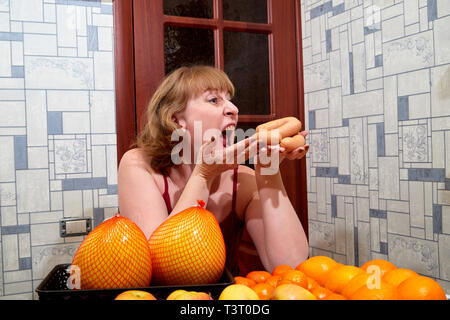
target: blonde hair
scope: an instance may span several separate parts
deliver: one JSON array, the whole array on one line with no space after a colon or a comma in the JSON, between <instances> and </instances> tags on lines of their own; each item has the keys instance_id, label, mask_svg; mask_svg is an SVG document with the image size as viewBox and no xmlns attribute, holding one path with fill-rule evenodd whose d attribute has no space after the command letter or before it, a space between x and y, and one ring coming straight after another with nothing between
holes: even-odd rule
<instances>
[{"instance_id":1,"label":"blonde hair","mask_svg":"<svg viewBox=\"0 0 450 320\"><path fill-rule=\"evenodd\" d=\"M144 127L138 135L135 146L143 149L146 154L150 157L150 164L153 169L161 173L166 174L168 168L174 166L171 160L171 152L174 146L180 142L171 140L172 132L178 128L177 124L173 119L174 114L184 111L190 98L195 97L207 90L218 90L228 92L232 98L234 95L234 87L227 75L222 71L213 67L196 65L198 66L182 67L175 70L167 76L156 90L149 103L146 112L146 123Z\"/></svg>"}]
</instances>

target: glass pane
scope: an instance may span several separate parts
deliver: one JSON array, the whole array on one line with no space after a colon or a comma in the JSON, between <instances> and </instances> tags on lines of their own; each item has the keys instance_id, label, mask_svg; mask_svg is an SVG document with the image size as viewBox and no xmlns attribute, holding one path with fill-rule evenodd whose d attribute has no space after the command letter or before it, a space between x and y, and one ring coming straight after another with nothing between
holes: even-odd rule
<instances>
[{"instance_id":1,"label":"glass pane","mask_svg":"<svg viewBox=\"0 0 450 320\"><path fill-rule=\"evenodd\" d=\"M268 36L265 34L259 34L224 31L224 68L226 72L235 86L236 92L233 102L239 109L239 114L270 114L270 81L269 77Z\"/></svg>"},{"instance_id":2,"label":"glass pane","mask_svg":"<svg viewBox=\"0 0 450 320\"><path fill-rule=\"evenodd\" d=\"M223 0L223 19L225 20L242 21L260 23L267 23L267 0L248 0L244 1L240 0Z\"/></svg>"},{"instance_id":3,"label":"glass pane","mask_svg":"<svg viewBox=\"0 0 450 320\"><path fill-rule=\"evenodd\" d=\"M203 18L213 18L213 0L164 0L164 14L166 15L181 16Z\"/></svg>"},{"instance_id":4,"label":"glass pane","mask_svg":"<svg viewBox=\"0 0 450 320\"><path fill-rule=\"evenodd\" d=\"M195 65L201 64L214 66L214 37L213 30L167 26L166 25L165 30L164 46L165 52L165 62L166 74L182 66L197 64Z\"/></svg>"}]
</instances>

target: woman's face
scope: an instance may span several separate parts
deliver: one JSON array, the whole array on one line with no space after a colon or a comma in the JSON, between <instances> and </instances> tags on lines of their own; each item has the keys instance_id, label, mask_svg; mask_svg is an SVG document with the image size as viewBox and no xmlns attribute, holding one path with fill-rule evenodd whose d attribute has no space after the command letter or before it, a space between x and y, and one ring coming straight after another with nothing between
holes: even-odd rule
<instances>
[{"instance_id":1,"label":"woman's face","mask_svg":"<svg viewBox=\"0 0 450 320\"><path fill-rule=\"evenodd\" d=\"M201 138L203 143L213 136L217 139L222 139L223 145L227 144L227 135L229 139L228 144L231 144L234 139L234 132L238 119L238 108L231 102L228 92L216 90L206 90L197 96L190 98L184 111L176 116L178 124L189 132L191 139L197 139Z\"/></svg>"}]
</instances>

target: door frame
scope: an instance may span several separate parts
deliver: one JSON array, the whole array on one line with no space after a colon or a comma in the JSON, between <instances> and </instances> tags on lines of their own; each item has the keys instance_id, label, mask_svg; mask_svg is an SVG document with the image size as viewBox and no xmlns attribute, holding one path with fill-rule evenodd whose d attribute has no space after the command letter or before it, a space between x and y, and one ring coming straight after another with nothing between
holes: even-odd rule
<instances>
[{"instance_id":1,"label":"door frame","mask_svg":"<svg viewBox=\"0 0 450 320\"><path fill-rule=\"evenodd\" d=\"M117 163L119 163L124 153L131 148L140 126L138 122L139 115L143 113L149 99L158 86L160 82L150 80L148 74L160 79L164 77L164 65L148 63L144 64L144 68L135 71L135 57L145 56L144 52L136 51L134 45L135 41L144 45L140 48L147 54L164 55L164 47L153 46L149 43L163 43L164 39L163 25L164 21L156 19L147 19L144 26L144 30L136 30L134 23L135 15L144 14L142 9L157 10L163 10L157 6L151 6L147 0L121 0L113 2L114 12L114 43L115 65L116 120L117 144ZM281 54L284 50L288 51L293 49L282 46L295 46L295 68L286 68L280 74L288 74L294 72L297 81L297 107L295 112L303 125L305 120L303 72L302 40L300 0L276 0L280 1L289 1L295 15L295 26L290 26L295 30L292 42L285 42L279 45L275 42L273 47ZM285 186L291 190L297 190L289 195L295 207L299 210L298 214L306 234L308 237L308 213L307 190L306 157L299 161L296 168L293 163L286 161L281 165L282 178L285 184L296 184ZM146 88L145 95L136 96L137 86ZM274 115L259 116L260 121L274 120ZM241 123L248 123L245 114L239 118ZM292 14L292 12L272 12L269 14ZM245 23L237 22L236 27L245 28ZM281 67L276 65L270 65L270 70ZM296 173L297 180L292 180L292 172ZM280 112L277 117L292 115L292 113L284 115ZM279 103L283 104L283 97L278 97ZM159 30L159 32L149 33L148 30ZM219 60L218 65L223 67L223 61ZM284 79L277 79L278 83L282 83ZM172 22L176 22L177 18L171 18ZM155 37L150 41L147 37Z\"/></svg>"}]
</instances>

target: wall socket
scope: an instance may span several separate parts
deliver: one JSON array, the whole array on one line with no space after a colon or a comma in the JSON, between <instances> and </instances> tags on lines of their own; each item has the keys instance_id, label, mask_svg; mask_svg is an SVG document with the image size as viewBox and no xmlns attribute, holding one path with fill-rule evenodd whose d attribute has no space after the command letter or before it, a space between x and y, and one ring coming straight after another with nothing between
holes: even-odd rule
<instances>
[{"instance_id":1,"label":"wall socket","mask_svg":"<svg viewBox=\"0 0 450 320\"><path fill-rule=\"evenodd\" d=\"M92 218L88 217L67 217L69 218L64 218L60 220L60 237L71 237L76 236L87 235L92 229Z\"/></svg>"}]
</instances>

